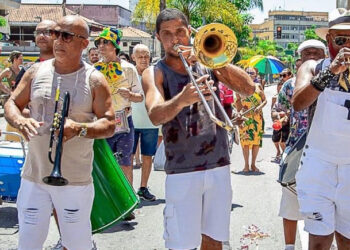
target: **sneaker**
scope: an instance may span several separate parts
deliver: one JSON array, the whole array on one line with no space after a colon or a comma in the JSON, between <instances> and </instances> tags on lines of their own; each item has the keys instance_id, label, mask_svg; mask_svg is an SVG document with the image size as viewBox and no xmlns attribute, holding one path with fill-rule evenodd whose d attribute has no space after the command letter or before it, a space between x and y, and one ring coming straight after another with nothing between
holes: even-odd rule
<instances>
[{"instance_id":1,"label":"sneaker","mask_svg":"<svg viewBox=\"0 0 350 250\"><path fill-rule=\"evenodd\" d=\"M92 250L97 250L97 246L95 241L93 241L93 246Z\"/></svg>"},{"instance_id":2,"label":"sneaker","mask_svg":"<svg viewBox=\"0 0 350 250\"><path fill-rule=\"evenodd\" d=\"M130 221L135 219L136 218L134 212L131 212L128 216L123 219L126 221Z\"/></svg>"},{"instance_id":3,"label":"sneaker","mask_svg":"<svg viewBox=\"0 0 350 250\"><path fill-rule=\"evenodd\" d=\"M138 191L137 193L141 199L143 199L149 201L155 201L156 199L156 197L150 193L147 187L141 187Z\"/></svg>"},{"instance_id":4,"label":"sneaker","mask_svg":"<svg viewBox=\"0 0 350 250\"><path fill-rule=\"evenodd\" d=\"M50 249L52 250L63 250L63 247L61 237L53 248Z\"/></svg>"}]
</instances>

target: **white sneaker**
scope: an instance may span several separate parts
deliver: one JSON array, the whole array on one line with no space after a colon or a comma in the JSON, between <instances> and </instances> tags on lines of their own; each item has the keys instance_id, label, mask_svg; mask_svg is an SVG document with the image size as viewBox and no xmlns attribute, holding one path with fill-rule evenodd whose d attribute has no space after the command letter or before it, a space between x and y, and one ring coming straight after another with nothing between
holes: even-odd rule
<instances>
[{"instance_id":1,"label":"white sneaker","mask_svg":"<svg viewBox=\"0 0 350 250\"><path fill-rule=\"evenodd\" d=\"M97 246L95 241L93 241L93 246L92 250L97 250Z\"/></svg>"}]
</instances>

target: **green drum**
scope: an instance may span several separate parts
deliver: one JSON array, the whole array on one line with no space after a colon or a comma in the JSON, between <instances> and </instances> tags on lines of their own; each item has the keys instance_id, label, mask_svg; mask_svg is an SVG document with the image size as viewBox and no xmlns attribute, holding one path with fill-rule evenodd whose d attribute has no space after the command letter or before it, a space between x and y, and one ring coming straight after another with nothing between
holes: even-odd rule
<instances>
[{"instance_id":1,"label":"green drum","mask_svg":"<svg viewBox=\"0 0 350 250\"><path fill-rule=\"evenodd\" d=\"M136 208L139 203L139 199L117 162L106 140L102 139L96 139L94 142L94 154L93 169L92 173L95 191L95 195L91 215L92 233L98 233L111 226L115 223L122 220Z\"/></svg>"}]
</instances>

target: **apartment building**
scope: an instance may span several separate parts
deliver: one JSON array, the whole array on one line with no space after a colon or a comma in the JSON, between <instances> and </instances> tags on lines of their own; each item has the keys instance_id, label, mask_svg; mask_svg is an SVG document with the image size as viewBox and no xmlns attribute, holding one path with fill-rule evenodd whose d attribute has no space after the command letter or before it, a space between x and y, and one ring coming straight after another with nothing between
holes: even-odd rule
<instances>
[{"instance_id":1,"label":"apartment building","mask_svg":"<svg viewBox=\"0 0 350 250\"><path fill-rule=\"evenodd\" d=\"M249 26L252 28L252 33L253 37L257 37L260 39L275 41L279 45L285 48L289 42L302 43L305 39L304 31L309 28L313 26L320 27L324 27L328 26L328 12L301 11L295 11L275 10L273 11L269 11L268 17L263 23L259 24L253 24ZM277 38L277 27L281 27L281 38Z\"/></svg>"}]
</instances>

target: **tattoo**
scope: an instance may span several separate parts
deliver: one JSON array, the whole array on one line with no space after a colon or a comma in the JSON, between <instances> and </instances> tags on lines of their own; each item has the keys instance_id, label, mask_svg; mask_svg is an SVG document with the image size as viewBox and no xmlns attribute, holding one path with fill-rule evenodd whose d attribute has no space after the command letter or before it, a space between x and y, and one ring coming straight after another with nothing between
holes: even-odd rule
<instances>
[{"instance_id":1,"label":"tattoo","mask_svg":"<svg viewBox=\"0 0 350 250\"><path fill-rule=\"evenodd\" d=\"M99 71L94 70L91 74L89 78L89 80L90 88L92 89L99 86L103 84L103 81L101 80L101 76L103 77L105 76L96 73Z\"/></svg>"},{"instance_id":2,"label":"tattoo","mask_svg":"<svg viewBox=\"0 0 350 250\"><path fill-rule=\"evenodd\" d=\"M35 63L37 64L33 64L27 71L26 70L27 74L31 77L29 78L33 78L37 71L39 67L37 67L41 64L39 63Z\"/></svg>"}]
</instances>

